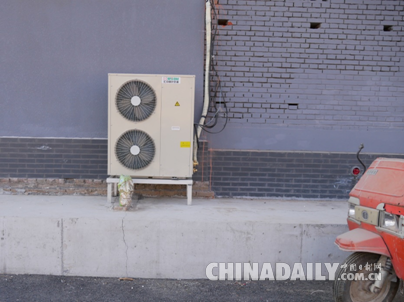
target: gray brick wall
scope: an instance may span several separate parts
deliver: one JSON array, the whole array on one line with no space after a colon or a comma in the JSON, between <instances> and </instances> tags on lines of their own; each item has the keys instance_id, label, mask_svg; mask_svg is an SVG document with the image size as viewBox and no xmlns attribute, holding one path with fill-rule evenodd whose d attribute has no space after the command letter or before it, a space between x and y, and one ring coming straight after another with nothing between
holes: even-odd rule
<instances>
[{"instance_id":1,"label":"gray brick wall","mask_svg":"<svg viewBox=\"0 0 404 302\"><path fill-rule=\"evenodd\" d=\"M0 178L48 178L71 179L105 179L107 176L107 139L80 139L36 138L24 138L0 137ZM200 141L198 156L200 164L197 171L194 175L194 181L208 181L210 171L208 167L210 158L208 154L203 152L208 150L206 141Z\"/></svg>"},{"instance_id":2,"label":"gray brick wall","mask_svg":"<svg viewBox=\"0 0 404 302\"><path fill-rule=\"evenodd\" d=\"M198 171L194 174L193 179L201 184L206 184L208 192L213 191L217 197L242 197L265 198L272 197L293 198L347 198L349 192L354 184L353 178L350 174L351 167L358 164L355 153L299 152L222 150L211 149L206 141L201 141L198 153ZM79 179L98 179L98 183L107 177L107 140L101 139L57 139L35 138L0 138L0 179L6 179L8 190L13 187L13 182L8 183L7 178L24 178L45 179L66 179L80 183ZM364 153L362 158L368 166L377 157L404 157L403 155L368 154ZM165 195L171 195L168 191L162 193L158 189L150 187L146 190L155 190ZM35 187L36 182L30 182ZM73 192L71 187L68 192Z\"/></svg>"},{"instance_id":3,"label":"gray brick wall","mask_svg":"<svg viewBox=\"0 0 404 302\"><path fill-rule=\"evenodd\" d=\"M386 152L401 152L403 144L401 137L404 126L404 43L403 39L404 1L360 0L287 0L253 1L219 0L219 18L227 19L234 24L218 28L215 61L230 112L230 123L213 144L201 143L198 171L194 176L195 180L207 182L217 196L328 198L346 198L354 182L348 171L357 163L354 153L338 152L303 152L302 150L316 151L355 150L361 141L375 150L380 144L388 146ZM0 138L0 178L57 178L102 179L106 177L107 141L86 139ZM402 155L369 154L365 150L364 160L368 164L378 156L403 157ZM299 152L275 151L273 150L299 150ZM261 149L261 151L245 151L241 149ZM210 143L214 136L206 136Z\"/></svg>"},{"instance_id":4,"label":"gray brick wall","mask_svg":"<svg viewBox=\"0 0 404 302\"><path fill-rule=\"evenodd\" d=\"M107 177L107 140L103 139L63 139L31 138L12 138L0 137L0 178L68 178L77 179L102 179Z\"/></svg>"},{"instance_id":5,"label":"gray brick wall","mask_svg":"<svg viewBox=\"0 0 404 302\"><path fill-rule=\"evenodd\" d=\"M356 158L356 154L338 153L304 152L281 152L259 151L241 151L211 150L212 161L210 179L212 189L217 197L242 197L265 198L273 197L286 198L331 199L345 199L356 182L350 171L353 166L361 166ZM394 157L404 158L404 155L392 155L370 154L365 153L360 157L368 167L376 157Z\"/></svg>"},{"instance_id":6,"label":"gray brick wall","mask_svg":"<svg viewBox=\"0 0 404 302\"><path fill-rule=\"evenodd\" d=\"M275 126L332 129L404 129L404 43L403 39L404 13L404 1L360 0L247 1L219 0L219 18L227 19L234 25L218 26L218 32L215 58L218 72L228 101L230 123L257 124L269 124ZM320 28L311 28L311 23L320 23ZM385 31L385 26L391 26L391 31Z\"/></svg>"}]
</instances>

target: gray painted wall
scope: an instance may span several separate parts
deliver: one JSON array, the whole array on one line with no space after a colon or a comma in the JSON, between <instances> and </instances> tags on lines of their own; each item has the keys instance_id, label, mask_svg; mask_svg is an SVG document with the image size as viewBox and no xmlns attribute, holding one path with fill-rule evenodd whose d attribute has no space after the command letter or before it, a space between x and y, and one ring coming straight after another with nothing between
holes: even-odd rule
<instances>
[{"instance_id":1,"label":"gray painted wall","mask_svg":"<svg viewBox=\"0 0 404 302\"><path fill-rule=\"evenodd\" d=\"M154 0L76 0L64 1L42 0L2 0L0 6L0 105L0 136L57 137L107 137L107 73L116 73L189 74L196 75L196 106L195 117L199 118L202 106L203 81L204 25L204 0L172 0L168 1Z\"/></svg>"},{"instance_id":2,"label":"gray painted wall","mask_svg":"<svg viewBox=\"0 0 404 302\"><path fill-rule=\"evenodd\" d=\"M209 136L210 146L216 149L323 151L347 152L356 151L359 143L365 143L365 152L394 153L404 153L404 1L360 0L297 0L249 1L220 0L220 18L228 19L233 25L218 28L216 62L228 102L230 122L224 132ZM320 28L310 28L312 23L321 23ZM384 31L384 26L392 26L392 31Z\"/></svg>"}]
</instances>

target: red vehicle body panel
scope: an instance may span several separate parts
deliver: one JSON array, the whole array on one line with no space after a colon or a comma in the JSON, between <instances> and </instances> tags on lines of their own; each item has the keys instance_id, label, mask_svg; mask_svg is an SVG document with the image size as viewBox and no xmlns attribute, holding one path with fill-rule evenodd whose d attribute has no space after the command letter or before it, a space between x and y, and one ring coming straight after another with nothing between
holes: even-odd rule
<instances>
[{"instance_id":1,"label":"red vehicle body panel","mask_svg":"<svg viewBox=\"0 0 404 302\"><path fill-rule=\"evenodd\" d=\"M383 255L390 257L390 254L381 236L372 232L365 230L361 228L357 228L347 232L338 236L336 242L340 249L347 251L356 251L371 252Z\"/></svg>"},{"instance_id":2,"label":"red vehicle body panel","mask_svg":"<svg viewBox=\"0 0 404 302\"><path fill-rule=\"evenodd\" d=\"M382 232L382 236L385 242L389 249L393 266L397 275L400 279L404 279L404 239L398 238L398 237L388 233Z\"/></svg>"},{"instance_id":3,"label":"red vehicle body panel","mask_svg":"<svg viewBox=\"0 0 404 302\"><path fill-rule=\"evenodd\" d=\"M360 198L361 205L367 207L376 208L378 204L383 203L390 205L404 207L404 159L397 159L377 158L364 174L349 195Z\"/></svg>"},{"instance_id":4,"label":"red vehicle body panel","mask_svg":"<svg viewBox=\"0 0 404 302\"><path fill-rule=\"evenodd\" d=\"M384 204L384 210L392 214L404 216L404 159L377 158L364 174L349 195L360 199L360 206L376 209L380 204ZM348 219L349 232L338 236L336 242L343 250L345 245L351 248L345 248L352 251L359 251L369 244L369 249L364 251L387 255L386 252L376 252L376 245L387 250L390 255L396 273L399 278L404 280L404 239L398 236L379 229L372 225L363 222L357 223ZM367 233L373 233L373 237ZM351 233L351 235L346 234Z\"/></svg>"}]
</instances>

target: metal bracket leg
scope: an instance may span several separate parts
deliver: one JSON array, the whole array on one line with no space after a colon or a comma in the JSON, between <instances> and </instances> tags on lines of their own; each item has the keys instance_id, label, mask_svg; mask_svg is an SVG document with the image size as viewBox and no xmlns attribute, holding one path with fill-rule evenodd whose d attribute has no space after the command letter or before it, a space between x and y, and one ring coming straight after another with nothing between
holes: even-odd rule
<instances>
[{"instance_id":1,"label":"metal bracket leg","mask_svg":"<svg viewBox=\"0 0 404 302\"><path fill-rule=\"evenodd\" d=\"M107 203L111 203L112 201L112 183L108 183L107 186Z\"/></svg>"},{"instance_id":2,"label":"metal bracket leg","mask_svg":"<svg viewBox=\"0 0 404 302\"><path fill-rule=\"evenodd\" d=\"M192 205L192 185L187 185L187 205Z\"/></svg>"}]
</instances>

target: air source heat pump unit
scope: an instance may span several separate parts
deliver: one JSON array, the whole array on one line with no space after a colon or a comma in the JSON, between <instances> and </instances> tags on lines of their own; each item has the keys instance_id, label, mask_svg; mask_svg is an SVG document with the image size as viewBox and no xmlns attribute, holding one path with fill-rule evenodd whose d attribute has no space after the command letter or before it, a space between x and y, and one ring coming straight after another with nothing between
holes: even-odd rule
<instances>
[{"instance_id":1,"label":"air source heat pump unit","mask_svg":"<svg viewBox=\"0 0 404 302\"><path fill-rule=\"evenodd\" d=\"M193 171L192 153L193 147L194 88L195 76L183 75L156 75L134 74L109 74L109 108L108 145L108 175L128 175L133 177L162 178L191 178Z\"/></svg>"}]
</instances>

